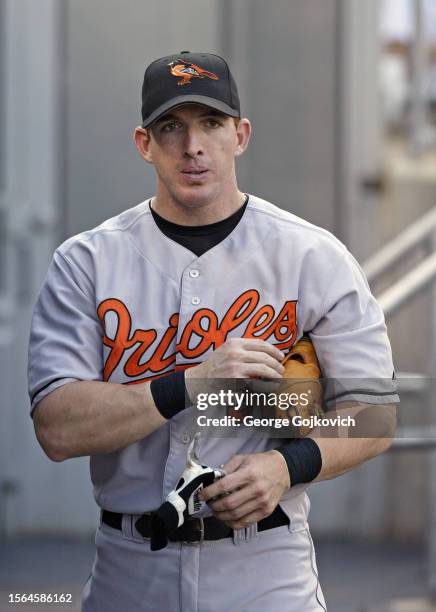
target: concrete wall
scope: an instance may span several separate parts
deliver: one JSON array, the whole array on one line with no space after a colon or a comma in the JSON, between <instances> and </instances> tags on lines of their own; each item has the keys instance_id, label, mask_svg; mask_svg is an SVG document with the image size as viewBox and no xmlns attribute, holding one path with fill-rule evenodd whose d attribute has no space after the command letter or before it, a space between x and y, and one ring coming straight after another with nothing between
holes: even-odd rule
<instances>
[{"instance_id":1,"label":"concrete wall","mask_svg":"<svg viewBox=\"0 0 436 612\"><path fill-rule=\"evenodd\" d=\"M336 126L337 66L337 5L336 0L296 2L276 0L272 6L259 0L245 0L235 4L231 29L231 56L242 82L244 106L254 125L252 144L247 155L246 166L242 168L242 183L244 188L274 202L283 208L331 230L337 230L335 199L335 170L337 155Z\"/></svg>"},{"instance_id":2,"label":"concrete wall","mask_svg":"<svg viewBox=\"0 0 436 612\"><path fill-rule=\"evenodd\" d=\"M330 229L335 229L335 55L336 47L335 0L311 0L305 3L276 0L273 10L259 0L242 0L238 3L192 0L184 3L183 9L174 1L120 4L117 0L69 1L67 14L66 97L66 231L68 235L94 225L105 218L137 203L154 192L153 173L138 156L132 144L132 131L140 120L140 89L145 66L155 58L181 49L204 50L226 54L240 86L243 111L254 123L253 142L239 165L242 189L269 199L282 207Z\"/></svg>"}]
</instances>

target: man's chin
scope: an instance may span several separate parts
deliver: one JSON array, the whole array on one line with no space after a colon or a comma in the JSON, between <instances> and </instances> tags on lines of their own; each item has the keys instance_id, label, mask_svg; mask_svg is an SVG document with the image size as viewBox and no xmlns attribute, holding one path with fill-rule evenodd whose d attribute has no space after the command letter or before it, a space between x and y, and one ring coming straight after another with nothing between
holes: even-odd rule
<instances>
[{"instance_id":1,"label":"man's chin","mask_svg":"<svg viewBox=\"0 0 436 612\"><path fill-rule=\"evenodd\" d=\"M192 186L188 189L184 189L177 193L175 199L188 208L197 208L205 206L213 201L216 197L214 190L209 187L201 186Z\"/></svg>"}]
</instances>

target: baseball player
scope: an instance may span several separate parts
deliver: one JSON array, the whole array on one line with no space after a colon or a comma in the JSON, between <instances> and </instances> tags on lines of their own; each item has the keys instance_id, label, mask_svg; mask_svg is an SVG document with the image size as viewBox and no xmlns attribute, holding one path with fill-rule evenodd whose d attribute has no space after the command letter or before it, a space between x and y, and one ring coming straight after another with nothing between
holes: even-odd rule
<instances>
[{"instance_id":1,"label":"baseball player","mask_svg":"<svg viewBox=\"0 0 436 612\"><path fill-rule=\"evenodd\" d=\"M312 339L324 377L343 380L362 379L392 381L393 365L383 316L356 261L343 244L327 232L255 196L239 191L234 162L248 147L251 123L241 116L237 87L225 60L213 54L183 52L153 61L145 72L142 94L142 126L135 130L134 139L140 156L156 170L157 194L91 230L72 237L56 249L33 313L29 354L29 391L36 436L47 455L55 462L89 454L92 483L101 518L96 535L96 558L83 594L83 612L197 611L304 612L326 610L308 524L309 500L305 491L310 482L334 478L387 449L389 437L343 438L309 436L291 441L264 436L201 436L198 453L205 466L221 467L225 475L203 489L196 501L204 502L199 517L186 512L167 545L151 551L152 514L167 499L174 499L174 487L181 487L192 432L187 425L199 387L210 379L261 378L281 381L285 353L305 334ZM381 408L398 401L391 383L381 393L350 385L335 398L344 407L362 403Z\"/></svg>"}]
</instances>

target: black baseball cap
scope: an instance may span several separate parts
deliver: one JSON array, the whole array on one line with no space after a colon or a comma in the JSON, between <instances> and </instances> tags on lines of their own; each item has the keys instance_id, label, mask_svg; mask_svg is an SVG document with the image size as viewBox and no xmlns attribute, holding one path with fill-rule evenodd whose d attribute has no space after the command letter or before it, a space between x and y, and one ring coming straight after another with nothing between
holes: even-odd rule
<instances>
[{"instance_id":1,"label":"black baseball cap","mask_svg":"<svg viewBox=\"0 0 436 612\"><path fill-rule=\"evenodd\" d=\"M159 58L150 64L145 71L142 93L142 110L143 128L148 127L171 109L183 104L194 103L205 105L230 116L240 118L240 103L236 83L225 60L218 55L206 53L193 53L189 51L181 51L180 53Z\"/></svg>"}]
</instances>

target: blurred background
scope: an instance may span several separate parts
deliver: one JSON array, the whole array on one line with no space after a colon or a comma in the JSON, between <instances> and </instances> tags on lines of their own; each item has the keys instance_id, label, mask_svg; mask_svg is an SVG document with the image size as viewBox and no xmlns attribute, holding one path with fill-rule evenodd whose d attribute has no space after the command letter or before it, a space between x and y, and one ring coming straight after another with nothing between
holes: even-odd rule
<instances>
[{"instance_id":1,"label":"blurred background","mask_svg":"<svg viewBox=\"0 0 436 612\"><path fill-rule=\"evenodd\" d=\"M399 438L387 454L338 479L311 486L311 524L317 550L319 571L329 610L339 612L434 610L429 599L436 591L435 408L432 404L431 381L435 373L436 305L434 283L436 270L436 0L201 0L125 0L0 0L0 572L1 610L9 610L7 592L73 592L77 611L79 593L90 572L94 554L93 537L98 518L85 457L58 464L49 461L37 444L29 414L26 379L28 333L32 308L55 247L69 236L93 226L154 194L153 172L140 159L132 143L133 128L140 123L140 91L145 66L155 58L184 49L215 52L227 58L239 85L243 114L252 120L254 131L251 146L239 163L240 187L335 233L357 257L386 313L402 399Z\"/></svg>"}]
</instances>

